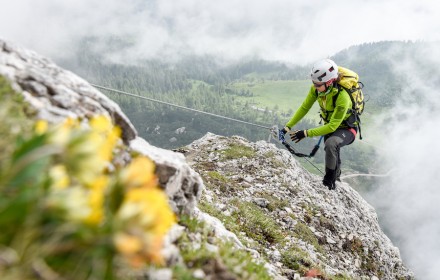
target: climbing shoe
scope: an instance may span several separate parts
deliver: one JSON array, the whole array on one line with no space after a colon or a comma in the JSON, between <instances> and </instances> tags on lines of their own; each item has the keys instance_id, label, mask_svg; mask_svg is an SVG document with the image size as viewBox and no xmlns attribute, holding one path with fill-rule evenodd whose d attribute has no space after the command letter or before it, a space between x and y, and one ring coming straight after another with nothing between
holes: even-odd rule
<instances>
[{"instance_id":1,"label":"climbing shoe","mask_svg":"<svg viewBox=\"0 0 440 280\"><path fill-rule=\"evenodd\" d=\"M336 178L336 170L331 169L327 168L326 169L326 173L324 176L323 180L323 184L329 188L329 190L334 190L336 187L336 182L335 184Z\"/></svg>"},{"instance_id":2,"label":"climbing shoe","mask_svg":"<svg viewBox=\"0 0 440 280\"><path fill-rule=\"evenodd\" d=\"M335 190L336 188L336 184L334 182L326 181L328 180L323 180L322 182L324 186L328 187L329 190Z\"/></svg>"}]
</instances>

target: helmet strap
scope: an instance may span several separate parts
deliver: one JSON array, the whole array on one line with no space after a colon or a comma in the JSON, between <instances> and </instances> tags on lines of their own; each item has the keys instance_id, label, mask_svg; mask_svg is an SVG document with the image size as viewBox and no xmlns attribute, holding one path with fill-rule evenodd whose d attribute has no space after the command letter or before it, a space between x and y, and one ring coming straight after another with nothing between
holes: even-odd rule
<instances>
[{"instance_id":1,"label":"helmet strap","mask_svg":"<svg viewBox=\"0 0 440 280\"><path fill-rule=\"evenodd\" d=\"M332 82L329 86L326 82L325 88L325 92L324 90L323 95L328 95L326 94L330 93L331 90L333 86L332 87L333 83Z\"/></svg>"},{"instance_id":2,"label":"helmet strap","mask_svg":"<svg viewBox=\"0 0 440 280\"><path fill-rule=\"evenodd\" d=\"M326 90L329 86L333 85L333 83L337 80L335 79L331 79L325 83L326 85Z\"/></svg>"}]
</instances>

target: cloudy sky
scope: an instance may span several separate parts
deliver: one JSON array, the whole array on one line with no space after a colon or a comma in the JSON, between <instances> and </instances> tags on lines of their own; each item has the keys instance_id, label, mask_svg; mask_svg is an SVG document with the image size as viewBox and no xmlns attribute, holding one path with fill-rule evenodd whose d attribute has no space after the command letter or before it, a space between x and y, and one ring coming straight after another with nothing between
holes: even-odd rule
<instances>
[{"instance_id":1,"label":"cloudy sky","mask_svg":"<svg viewBox=\"0 0 440 280\"><path fill-rule=\"evenodd\" d=\"M352 45L387 40L411 40L440 41L440 0L336 0L332 1L314 0L224 0L220 1L200 0L44 0L11 0L4 3L0 11L0 38L9 40L56 60L70 56L84 37L91 36L124 38L131 46L114 52L111 58L126 62L134 62L142 58L164 57L175 60L185 54L210 54L232 59L253 56L299 64L310 63L318 59L332 55ZM406 89L409 97L414 97L414 89L430 101L429 110L424 106L407 106L418 102L406 102L398 105L393 112L400 112L392 116L385 116L383 125L378 128L383 141L377 145L385 149L384 162L395 167L394 175L381 185L370 199L387 223L389 231L396 240L407 264L418 274L419 279L438 279L436 268L440 267L440 174L440 151L438 147L440 115L440 102L438 88L426 88L426 77L420 77L412 71L412 65L404 65L398 60L395 71L407 73L413 87ZM438 50L431 50L429 59L440 66L440 54ZM106 45L94 45L95 49L106 49Z\"/></svg>"},{"instance_id":2,"label":"cloudy sky","mask_svg":"<svg viewBox=\"0 0 440 280\"><path fill-rule=\"evenodd\" d=\"M183 54L213 54L232 59L256 55L268 59L279 60L302 64L326 57L352 45L385 40L440 40L439 0L427 0L406 1L398 0L337 0L333 1L313 0L273 0L269 1L237 0L212 1L206 0L125 0L15 0L4 3L0 12L0 37L13 41L53 58L68 56L84 36L121 36L132 43L131 47L114 53L114 58L129 61L152 57L164 56L170 59L178 58ZM93 46L98 49L106 46Z\"/></svg>"}]
</instances>

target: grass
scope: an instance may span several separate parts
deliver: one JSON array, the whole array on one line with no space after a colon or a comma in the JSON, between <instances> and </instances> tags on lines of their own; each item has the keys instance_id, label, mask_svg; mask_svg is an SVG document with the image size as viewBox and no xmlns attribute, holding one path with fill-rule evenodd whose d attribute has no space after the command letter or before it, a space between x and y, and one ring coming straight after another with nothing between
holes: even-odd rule
<instances>
[{"instance_id":1,"label":"grass","mask_svg":"<svg viewBox=\"0 0 440 280\"><path fill-rule=\"evenodd\" d=\"M231 243L216 239L213 245L218 247L218 251L213 251L208 249L208 239L210 236L212 240L211 232L204 223L199 222L195 219L187 216L182 216L180 220L180 224L186 227L187 231L184 234L178 241L178 246L181 252L185 265L176 265L173 269L173 273L174 279L196 279L192 276L195 269L202 269L208 277L227 277L224 279L260 279L267 280L271 279L263 264L256 263L250 254L243 250L239 250ZM190 236L194 234L200 234L201 238L200 248L194 248Z\"/></svg>"},{"instance_id":2,"label":"grass","mask_svg":"<svg viewBox=\"0 0 440 280\"><path fill-rule=\"evenodd\" d=\"M269 201L267 208L270 212L272 212L276 210L282 210L290 205L290 203L288 199L280 199L276 197L275 198L272 194L265 192L262 193L257 195Z\"/></svg>"},{"instance_id":3,"label":"grass","mask_svg":"<svg viewBox=\"0 0 440 280\"><path fill-rule=\"evenodd\" d=\"M240 232L244 232L246 235L262 245L281 243L284 239L281 229L273 220L271 217L266 214L263 210L253 203L241 201L237 199L233 199L230 203L238 209L233 212L231 216L227 216L217 209L213 207L211 203L202 202L198 203L201 210L221 220L227 229L234 233L239 237L241 236Z\"/></svg>"},{"instance_id":4,"label":"grass","mask_svg":"<svg viewBox=\"0 0 440 280\"><path fill-rule=\"evenodd\" d=\"M308 243L314 247L316 251L322 254L325 252L324 250L319 243L318 239L317 238L307 225L304 224L300 222L299 222L295 225L294 232L294 236Z\"/></svg>"},{"instance_id":5,"label":"grass","mask_svg":"<svg viewBox=\"0 0 440 280\"><path fill-rule=\"evenodd\" d=\"M269 216L265 213L256 205L250 202L244 202L237 199L232 199L231 204L237 207L238 211L234 212L233 215L240 227L241 231L245 232L247 236L248 236L259 243L263 245L274 244L281 243L284 238L280 226L276 224L274 220Z\"/></svg>"},{"instance_id":6,"label":"grass","mask_svg":"<svg viewBox=\"0 0 440 280\"><path fill-rule=\"evenodd\" d=\"M227 183L229 180L229 179L219 173L220 172L215 171L209 171L207 175L213 179L217 180L223 183Z\"/></svg>"},{"instance_id":7,"label":"grass","mask_svg":"<svg viewBox=\"0 0 440 280\"><path fill-rule=\"evenodd\" d=\"M296 81L292 80L281 80L277 81L269 80L265 80L264 82L244 83L236 83L232 84L233 88L241 90L248 90L253 93L253 97L238 97L239 100L246 101L251 101L255 103L254 105L260 108L268 107L271 109L278 106L279 110L287 112L291 109L293 109L301 104L303 100L306 96L310 87L310 82L305 80Z\"/></svg>"},{"instance_id":8,"label":"grass","mask_svg":"<svg viewBox=\"0 0 440 280\"><path fill-rule=\"evenodd\" d=\"M308 254L304 251L298 247L292 246L288 250L281 252L281 262L287 267L294 270L299 271L303 276L313 264L313 263L308 256Z\"/></svg>"},{"instance_id":9,"label":"grass","mask_svg":"<svg viewBox=\"0 0 440 280\"><path fill-rule=\"evenodd\" d=\"M33 123L27 116L25 112L30 112L30 110L20 94L15 93L10 84L3 76L0 76L0 99L2 103L0 107L0 119L2 120L2 124L0 127L0 170L4 170L5 161L10 158L16 142L19 139L23 139L30 135L32 131Z\"/></svg>"},{"instance_id":10,"label":"grass","mask_svg":"<svg viewBox=\"0 0 440 280\"><path fill-rule=\"evenodd\" d=\"M221 191L223 193L234 193L238 191L243 189L243 187L232 180L216 171L208 171L206 176L202 176L206 182L206 186L210 189L217 189Z\"/></svg>"},{"instance_id":11,"label":"grass","mask_svg":"<svg viewBox=\"0 0 440 280\"><path fill-rule=\"evenodd\" d=\"M255 150L250 147L244 145L238 144L232 144L229 148L223 151L222 158L223 160L227 160L236 159L244 157L250 158L255 157L256 153Z\"/></svg>"},{"instance_id":12,"label":"grass","mask_svg":"<svg viewBox=\"0 0 440 280\"><path fill-rule=\"evenodd\" d=\"M275 158L276 155L274 151L270 151L266 153L265 152L264 157L266 157L270 162L272 167L279 169L284 168L286 168L286 164L283 162Z\"/></svg>"}]
</instances>

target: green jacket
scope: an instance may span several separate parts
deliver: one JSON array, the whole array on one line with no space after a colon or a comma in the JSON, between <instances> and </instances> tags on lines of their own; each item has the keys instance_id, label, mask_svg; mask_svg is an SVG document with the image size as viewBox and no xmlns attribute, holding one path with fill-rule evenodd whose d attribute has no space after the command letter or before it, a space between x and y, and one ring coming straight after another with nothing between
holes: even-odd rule
<instances>
[{"instance_id":1,"label":"green jacket","mask_svg":"<svg viewBox=\"0 0 440 280\"><path fill-rule=\"evenodd\" d=\"M324 125L307 130L307 136L310 137L325 135L333 132L340 127L348 127L342 122L352 115L351 114L352 103L348 93L341 87L339 95L336 99L336 104L334 104L334 97L338 92L338 88L334 86L328 95L322 96L318 96L314 85L312 85L306 98L290 120L286 125L287 127L291 128L297 124L308 112L315 102L318 101L321 111L321 116L324 121Z\"/></svg>"}]
</instances>

